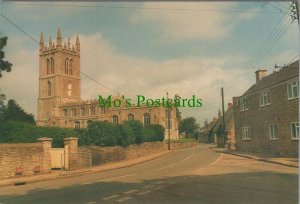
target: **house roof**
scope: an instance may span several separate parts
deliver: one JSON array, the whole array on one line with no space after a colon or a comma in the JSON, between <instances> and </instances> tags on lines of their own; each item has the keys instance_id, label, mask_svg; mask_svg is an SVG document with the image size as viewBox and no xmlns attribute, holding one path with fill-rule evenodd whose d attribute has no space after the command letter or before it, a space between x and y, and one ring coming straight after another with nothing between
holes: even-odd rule
<instances>
[{"instance_id":1,"label":"house roof","mask_svg":"<svg viewBox=\"0 0 300 204\"><path fill-rule=\"evenodd\" d=\"M255 92L271 86L282 82L288 80L297 76L299 76L299 60L296 61L284 67L278 71L271 74L267 76L262 79L257 83L251 86L242 96L244 96Z\"/></svg>"},{"instance_id":2,"label":"house roof","mask_svg":"<svg viewBox=\"0 0 300 204\"><path fill-rule=\"evenodd\" d=\"M228 109L225 113L225 126L226 130L228 130L233 127L233 118L234 120L233 112L233 108ZM223 122L222 117L223 119L223 115L218 121L215 127L214 128L215 133L220 127Z\"/></svg>"}]
</instances>

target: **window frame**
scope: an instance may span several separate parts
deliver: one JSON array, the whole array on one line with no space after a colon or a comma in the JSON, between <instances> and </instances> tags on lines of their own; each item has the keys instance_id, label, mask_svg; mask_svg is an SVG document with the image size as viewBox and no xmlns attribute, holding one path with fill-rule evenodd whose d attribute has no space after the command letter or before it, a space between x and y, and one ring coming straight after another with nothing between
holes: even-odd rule
<instances>
[{"instance_id":1,"label":"window frame","mask_svg":"<svg viewBox=\"0 0 300 204\"><path fill-rule=\"evenodd\" d=\"M272 140L278 140L279 138L278 139L279 134L278 132L278 128L277 124L269 124L268 128L269 126L269 139ZM276 133L275 131L276 128Z\"/></svg>"},{"instance_id":2,"label":"window frame","mask_svg":"<svg viewBox=\"0 0 300 204\"><path fill-rule=\"evenodd\" d=\"M299 140L299 121L297 122L292 122L290 123L291 137L292 140ZM294 137L293 132L293 126L295 123L295 129L296 137ZM297 136L298 133L298 138Z\"/></svg>"},{"instance_id":3,"label":"window frame","mask_svg":"<svg viewBox=\"0 0 300 204\"><path fill-rule=\"evenodd\" d=\"M251 138L249 132L249 127L242 127L242 139L245 140L251 140ZM247 135L245 135L245 132L247 132Z\"/></svg>"},{"instance_id":4,"label":"window frame","mask_svg":"<svg viewBox=\"0 0 300 204\"><path fill-rule=\"evenodd\" d=\"M240 111L245 111L249 110L249 102L248 98L242 98L240 101Z\"/></svg>"},{"instance_id":5,"label":"window frame","mask_svg":"<svg viewBox=\"0 0 300 204\"><path fill-rule=\"evenodd\" d=\"M260 107L263 107L271 104L270 94L270 90L266 89L261 91L260 91L259 95Z\"/></svg>"},{"instance_id":6,"label":"window frame","mask_svg":"<svg viewBox=\"0 0 300 204\"><path fill-rule=\"evenodd\" d=\"M292 81L288 83L287 84L287 94L288 100L296 99L299 98L299 84L299 80L296 80ZM296 97L294 94L294 89L292 88L296 87L297 91L295 92L298 94ZM290 86L291 95L290 96L289 87ZM295 83L295 85L292 84Z\"/></svg>"}]
</instances>

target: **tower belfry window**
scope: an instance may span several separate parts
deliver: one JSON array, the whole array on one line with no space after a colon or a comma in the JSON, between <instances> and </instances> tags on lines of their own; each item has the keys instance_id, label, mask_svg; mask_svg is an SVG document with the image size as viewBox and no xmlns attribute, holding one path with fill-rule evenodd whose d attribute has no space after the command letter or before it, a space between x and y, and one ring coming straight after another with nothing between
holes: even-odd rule
<instances>
[{"instance_id":1,"label":"tower belfry window","mask_svg":"<svg viewBox=\"0 0 300 204\"><path fill-rule=\"evenodd\" d=\"M49 96L51 96L51 82L48 81L47 89L48 95Z\"/></svg>"},{"instance_id":2,"label":"tower belfry window","mask_svg":"<svg viewBox=\"0 0 300 204\"><path fill-rule=\"evenodd\" d=\"M69 74L72 75L73 73L73 69L72 65L72 63L73 65L72 60L70 60L69 65Z\"/></svg>"},{"instance_id":3,"label":"tower belfry window","mask_svg":"<svg viewBox=\"0 0 300 204\"><path fill-rule=\"evenodd\" d=\"M70 81L69 84L67 86L67 90L68 96L71 96L72 94L72 85Z\"/></svg>"},{"instance_id":4,"label":"tower belfry window","mask_svg":"<svg viewBox=\"0 0 300 204\"><path fill-rule=\"evenodd\" d=\"M50 60L50 74L54 74L54 61L52 57Z\"/></svg>"},{"instance_id":5,"label":"tower belfry window","mask_svg":"<svg viewBox=\"0 0 300 204\"><path fill-rule=\"evenodd\" d=\"M65 61L65 74L69 74L69 62L68 57Z\"/></svg>"},{"instance_id":6,"label":"tower belfry window","mask_svg":"<svg viewBox=\"0 0 300 204\"><path fill-rule=\"evenodd\" d=\"M50 74L50 61L48 58L46 61L46 68L47 70L46 71L47 75Z\"/></svg>"}]
</instances>

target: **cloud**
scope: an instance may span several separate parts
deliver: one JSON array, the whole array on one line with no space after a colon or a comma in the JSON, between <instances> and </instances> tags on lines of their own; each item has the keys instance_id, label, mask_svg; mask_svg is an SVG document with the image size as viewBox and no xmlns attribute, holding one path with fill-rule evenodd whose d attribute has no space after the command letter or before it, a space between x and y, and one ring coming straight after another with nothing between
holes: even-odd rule
<instances>
[{"instance_id":1,"label":"cloud","mask_svg":"<svg viewBox=\"0 0 300 204\"><path fill-rule=\"evenodd\" d=\"M208 2L155 2L146 2L141 8L136 10L130 17L130 22L137 24L141 24L149 22L152 23L157 23L154 25L158 26L161 33L161 38L164 40L178 41L186 39L214 39L223 38L229 35L236 24L244 20L249 20L254 18L258 14L251 8L249 12L239 13L217 12L215 11L225 11L236 10L238 4L231 2L223 2L225 3L216 2L212 3Z\"/></svg>"}]
</instances>

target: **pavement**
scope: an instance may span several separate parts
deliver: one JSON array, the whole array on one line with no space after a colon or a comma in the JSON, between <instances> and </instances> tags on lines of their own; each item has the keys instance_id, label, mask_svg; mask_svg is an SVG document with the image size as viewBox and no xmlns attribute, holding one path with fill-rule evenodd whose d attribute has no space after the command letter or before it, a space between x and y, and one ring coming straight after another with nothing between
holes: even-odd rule
<instances>
[{"instance_id":1,"label":"pavement","mask_svg":"<svg viewBox=\"0 0 300 204\"><path fill-rule=\"evenodd\" d=\"M3 179L0 179L0 187L7 186L18 185L22 185L35 182L44 181L63 178L66 177L70 177L77 176L83 174L90 174L99 172L103 172L117 169L124 168L132 166L156 159L160 157L162 157L170 153L175 152L172 150L170 151L164 151L145 156L114 162L109 163L88 168L70 171L53 170L49 173L42 174L29 176L16 177Z\"/></svg>"},{"instance_id":2,"label":"pavement","mask_svg":"<svg viewBox=\"0 0 300 204\"><path fill-rule=\"evenodd\" d=\"M268 155L260 154L249 152L241 152L237 151L229 150L225 148L221 148L216 146L217 145L212 145L208 147L220 153L222 153L229 154L246 158L253 159L259 161L267 162L282 165L297 168L299 167L299 160L298 158L294 158L276 157L271 157Z\"/></svg>"}]
</instances>

